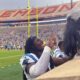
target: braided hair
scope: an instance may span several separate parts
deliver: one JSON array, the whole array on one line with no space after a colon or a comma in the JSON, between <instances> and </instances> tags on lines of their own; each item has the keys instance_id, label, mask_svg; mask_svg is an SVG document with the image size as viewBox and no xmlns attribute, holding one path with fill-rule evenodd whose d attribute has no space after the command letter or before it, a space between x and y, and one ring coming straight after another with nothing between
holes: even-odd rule
<instances>
[{"instance_id":1,"label":"braided hair","mask_svg":"<svg viewBox=\"0 0 80 80\"><path fill-rule=\"evenodd\" d=\"M72 11L72 13L68 15L67 20L66 29L64 35L64 48L65 54L73 58L78 51L79 48L80 50L80 10L76 10L78 11Z\"/></svg>"}]
</instances>

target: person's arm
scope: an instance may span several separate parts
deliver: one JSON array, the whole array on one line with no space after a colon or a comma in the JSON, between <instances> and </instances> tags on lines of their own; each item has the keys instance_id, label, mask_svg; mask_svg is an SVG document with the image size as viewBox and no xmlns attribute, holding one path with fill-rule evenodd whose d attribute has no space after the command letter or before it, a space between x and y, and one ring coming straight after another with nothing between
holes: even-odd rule
<instances>
[{"instance_id":1,"label":"person's arm","mask_svg":"<svg viewBox=\"0 0 80 80\"><path fill-rule=\"evenodd\" d=\"M50 54L51 50L54 46L54 43L53 38L54 37L50 38L47 44L49 46L45 46L42 54L37 63L33 64L35 63L32 63L28 65L28 70L30 71L28 71L31 77L33 77L33 78L38 76L46 72L47 71L50 59Z\"/></svg>"},{"instance_id":2,"label":"person's arm","mask_svg":"<svg viewBox=\"0 0 80 80\"><path fill-rule=\"evenodd\" d=\"M52 58L55 65L56 66L58 66L68 61L69 60L71 59L68 57L62 58L58 58L54 57Z\"/></svg>"},{"instance_id":3,"label":"person's arm","mask_svg":"<svg viewBox=\"0 0 80 80\"><path fill-rule=\"evenodd\" d=\"M48 68L48 66L50 59L50 52L51 50L47 45L44 49L44 50L40 58L36 64L32 65L31 66L29 69L29 73L31 77L36 77L44 73L44 71L45 73Z\"/></svg>"}]
</instances>

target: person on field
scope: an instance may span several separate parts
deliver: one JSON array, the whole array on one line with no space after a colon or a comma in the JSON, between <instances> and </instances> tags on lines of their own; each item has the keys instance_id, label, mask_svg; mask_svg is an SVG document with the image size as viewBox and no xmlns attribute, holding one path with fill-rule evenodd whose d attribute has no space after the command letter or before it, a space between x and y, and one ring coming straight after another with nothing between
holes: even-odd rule
<instances>
[{"instance_id":1,"label":"person on field","mask_svg":"<svg viewBox=\"0 0 80 80\"><path fill-rule=\"evenodd\" d=\"M31 80L37 77L50 70L54 68L54 65L59 65L63 63L67 61L66 59L64 62L63 61L60 57L60 59L58 58L52 58L51 55L51 50L54 48L55 44L54 45L55 41L55 38L53 37L49 38L49 42L48 40L47 45L44 46L43 43L44 42L40 39L34 36L33 36L29 38L28 38L26 42L25 49L25 54L21 57L20 62L21 65L23 70L23 80Z\"/></svg>"}]
</instances>

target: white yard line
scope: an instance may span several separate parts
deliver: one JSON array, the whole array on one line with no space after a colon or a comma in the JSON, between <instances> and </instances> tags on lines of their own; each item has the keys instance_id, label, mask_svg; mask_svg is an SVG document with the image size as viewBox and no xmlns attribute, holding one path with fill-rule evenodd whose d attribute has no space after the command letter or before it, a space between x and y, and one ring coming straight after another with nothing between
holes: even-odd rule
<instances>
[{"instance_id":1,"label":"white yard line","mask_svg":"<svg viewBox=\"0 0 80 80\"><path fill-rule=\"evenodd\" d=\"M11 67L12 65L16 65L16 62L15 64L11 64L2 66L0 66L0 69L3 69L7 67Z\"/></svg>"},{"instance_id":2,"label":"white yard line","mask_svg":"<svg viewBox=\"0 0 80 80\"><path fill-rule=\"evenodd\" d=\"M3 57L1 58L0 59L11 58L20 56L22 55L16 55L14 56Z\"/></svg>"}]
</instances>

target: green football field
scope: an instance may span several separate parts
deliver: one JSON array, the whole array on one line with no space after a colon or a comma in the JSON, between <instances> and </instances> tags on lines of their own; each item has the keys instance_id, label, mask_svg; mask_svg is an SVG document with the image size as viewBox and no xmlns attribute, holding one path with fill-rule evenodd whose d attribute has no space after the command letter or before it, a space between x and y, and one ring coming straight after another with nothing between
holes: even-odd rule
<instances>
[{"instance_id":1,"label":"green football field","mask_svg":"<svg viewBox=\"0 0 80 80\"><path fill-rule=\"evenodd\" d=\"M20 66L19 61L20 58L23 53L23 51L21 50L0 50L0 80L22 80L22 71Z\"/></svg>"}]
</instances>

